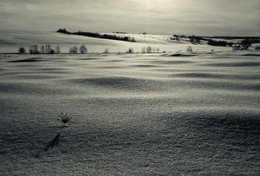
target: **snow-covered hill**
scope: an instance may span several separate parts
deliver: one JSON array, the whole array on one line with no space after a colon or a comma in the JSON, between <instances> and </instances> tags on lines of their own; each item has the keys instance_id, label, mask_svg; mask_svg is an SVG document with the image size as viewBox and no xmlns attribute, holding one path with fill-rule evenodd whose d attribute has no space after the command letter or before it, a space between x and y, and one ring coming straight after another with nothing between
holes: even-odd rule
<instances>
[{"instance_id":1,"label":"snow-covered hill","mask_svg":"<svg viewBox=\"0 0 260 176\"><path fill-rule=\"evenodd\" d=\"M164 51L169 53L170 52L176 53L177 52L185 52L188 46L192 46L193 51L200 52L204 51L208 52L212 50L217 51L229 51L232 49L229 47L214 47L203 44L204 45L193 45L186 41L181 41L179 42L168 39L172 36L168 35L132 34L113 34L113 35L134 37L137 42L130 42L102 39L73 35L68 35L54 32L54 31L45 32L41 31L27 31L15 30L11 31L1 30L0 33L0 53L14 53L18 51L18 48L22 46L26 48L30 48L28 47L35 44L40 45L50 44L54 48L59 45L62 53L68 53L69 48L74 45L79 46L83 44L87 47L89 52L104 52L105 49L108 48L110 52L124 52L130 48L133 48L135 52L142 52L142 48L150 46L156 51L158 48L160 52Z\"/></svg>"}]
</instances>

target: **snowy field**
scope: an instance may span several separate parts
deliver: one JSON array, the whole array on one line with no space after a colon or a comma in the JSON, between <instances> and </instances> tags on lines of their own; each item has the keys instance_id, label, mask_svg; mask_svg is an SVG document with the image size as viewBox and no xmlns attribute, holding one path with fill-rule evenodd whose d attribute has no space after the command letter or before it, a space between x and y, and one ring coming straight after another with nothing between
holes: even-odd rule
<instances>
[{"instance_id":1,"label":"snowy field","mask_svg":"<svg viewBox=\"0 0 260 176\"><path fill-rule=\"evenodd\" d=\"M1 133L0 166L0 175L142 175L258 175L260 170L259 161L260 109L259 111L260 65L259 56L242 56L235 53L224 53L220 54L205 54L174 57L169 55L153 54L114 54L104 55L100 54L72 55L1 55L0 80ZM57 118L61 112L67 113L73 117L70 124L62 131L59 143L48 150L44 150L57 134L61 125Z\"/></svg>"},{"instance_id":2,"label":"snowy field","mask_svg":"<svg viewBox=\"0 0 260 176\"><path fill-rule=\"evenodd\" d=\"M258 53L252 51L246 52L237 52L227 51L217 52L218 48L211 53L207 53L213 49L203 45L194 47L204 48L204 52L189 54L172 55L172 53L134 54L84 54L34 55L0 54L0 167L0 175L133 175L241 175L256 176L260 174L260 108L260 57ZM60 113L67 113L73 117L70 122L60 134L60 138L52 147L48 147L58 134L62 124L58 119ZM123 47L117 41L111 41L101 40L106 47L121 46L123 52L130 46ZM172 51L177 44L160 44L161 50L165 47ZM10 43L5 45L10 49L15 48L20 44L12 44L10 39L6 40ZM187 44L178 44L179 47L186 49ZM144 43L136 43L142 47ZM92 39L98 42L102 39Z\"/></svg>"}]
</instances>

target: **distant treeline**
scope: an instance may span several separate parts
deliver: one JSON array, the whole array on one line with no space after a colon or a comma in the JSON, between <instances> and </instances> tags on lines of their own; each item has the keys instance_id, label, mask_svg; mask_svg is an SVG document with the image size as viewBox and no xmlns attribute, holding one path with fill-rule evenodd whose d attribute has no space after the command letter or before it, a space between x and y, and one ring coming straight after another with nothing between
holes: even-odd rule
<instances>
[{"instance_id":1,"label":"distant treeline","mask_svg":"<svg viewBox=\"0 0 260 176\"><path fill-rule=\"evenodd\" d=\"M125 32L114 32L112 33L121 34L128 34Z\"/></svg>"},{"instance_id":2,"label":"distant treeline","mask_svg":"<svg viewBox=\"0 0 260 176\"><path fill-rule=\"evenodd\" d=\"M205 38L214 38L218 39L216 38L221 39L232 40L236 39L240 39L244 40L245 39L249 39L254 41L258 43L260 43L260 37L253 37L239 36L220 36L206 37L205 35Z\"/></svg>"},{"instance_id":3,"label":"distant treeline","mask_svg":"<svg viewBox=\"0 0 260 176\"><path fill-rule=\"evenodd\" d=\"M77 31L79 32L71 32L67 31L64 27L64 29L60 29L55 32L61 33L73 35L85 36L90 37L97 38L106 39L117 40L131 42L136 42L134 38L132 37L125 36L125 37L118 36L114 35L104 34L97 33L87 32Z\"/></svg>"},{"instance_id":4,"label":"distant treeline","mask_svg":"<svg viewBox=\"0 0 260 176\"><path fill-rule=\"evenodd\" d=\"M48 45L43 45L39 47L37 46L39 45L30 45L28 51L23 47L21 47L18 49L18 53L21 54L27 54L25 53L34 54L61 54L61 50L59 46L57 45L55 49L52 49L51 45L47 44ZM84 54L88 52L88 50L85 45L81 45L79 48L79 52L82 54ZM69 51L70 54L74 54L78 53L78 47L76 46L74 46L70 48Z\"/></svg>"},{"instance_id":5,"label":"distant treeline","mask_svg":"<svg viewBox=\"0 0 260 176\"><path fill-rule=\"evenodd\" d=\"M206 40L209 42L206 44L213 46L230 46L230 47L235 43L231 42L222 41L218 41L211 39Z\"/></svg>"},{"instance_id":6,"label":"distant treeline","mask_svg":"<svg viewBox=\"0 0 260 176\"><path fill-rule=\"evenodd\" d=\"M174 36L169 38L172 40L176 40L179 41L183 38L188 38L191 43L194 44L200 44L201 42L202 41L207 42L208 45L215 46L222 46L227 47L225 46L232 47L240 47L240 49L246 49L250 47L253 43L260 43L260 37L245 37L219 36L213 37L203 36L199 36L191 35L193 36L176 35L172 35ZM230 42L224 40L234 40L236 40L234 39L239 39L242 41L238 42ZM219 40L220 39L224 39L223 40ZM217 40L215 39L219 39Z\"/></svg>"}]
</instances>

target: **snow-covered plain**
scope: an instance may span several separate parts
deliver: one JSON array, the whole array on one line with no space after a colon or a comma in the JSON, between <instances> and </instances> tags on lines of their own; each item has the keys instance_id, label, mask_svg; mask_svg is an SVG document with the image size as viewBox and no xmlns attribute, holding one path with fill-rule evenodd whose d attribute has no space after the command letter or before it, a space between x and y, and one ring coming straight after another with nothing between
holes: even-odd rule
<instances>
[{"instance_id":1,"label":"snow-covered plain","mask_svg":"<svg viewBox=\"0 0 260 176\"><path fill-rule=\"evenodd\" d=\"M1 144L0 153L0 175L259 175L260 171L259 143L260 135L260 112L259 108L260 96L260 60L259 53L253 52L207 52L212 50L207 46L193 46L200 47L200 53L176 55L159 53L147 54L86 54L32 55L0 54L0 140ZM59 143L48 150L44 150L58 133L62 124L57 119L60 113L67 113L73 117L70 124L62 131ZM128 43L98 39L91 39L90 47L99 42L96 46L109 48L115 46L124 50L133 43ZM187 44L165 44L174 53L174 46L186 48ZM60 45L65 40L74 43L68 37L78 38L76 36L61 37ZM12 48L15 44L10 44L8 48ZM203 47L209 49L202 52Z\"/></svg>"}]
</instances>

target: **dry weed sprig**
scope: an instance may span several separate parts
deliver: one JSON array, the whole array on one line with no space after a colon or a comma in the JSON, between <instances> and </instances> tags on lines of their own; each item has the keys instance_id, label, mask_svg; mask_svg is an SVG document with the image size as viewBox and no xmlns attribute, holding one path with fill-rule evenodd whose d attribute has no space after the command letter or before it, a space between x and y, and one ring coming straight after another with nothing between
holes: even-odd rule
<instances>
[{"instance_id":1,"label":"dry weed sprig","mask_svg":"<svg viewBox=\"0 0 260 176\"><path fill-rule=\"evenodd\" d=\"M69 123L72 117L67 114L68 113L64 114L62 112L59 116L59 117L58 121L59 119L63 124L64 127L67 123Z\"/></svg>"}]
</instances>

